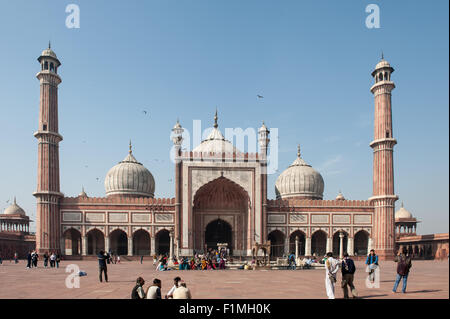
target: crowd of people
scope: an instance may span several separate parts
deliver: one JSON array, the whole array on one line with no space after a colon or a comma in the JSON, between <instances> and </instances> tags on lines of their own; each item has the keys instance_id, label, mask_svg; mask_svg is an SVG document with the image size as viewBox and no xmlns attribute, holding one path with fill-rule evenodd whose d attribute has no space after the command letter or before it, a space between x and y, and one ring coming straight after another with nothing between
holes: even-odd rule
<instances>
[{"instance_id":1,"label":"crowd of people","mask_svg":"<svg viewBox=\"0 0 450 319\"><path fill-rule=\"evenodd\" d=\"M131 295L131 299L162 299L161 288L162 283L160 279L155 278L152 283L152 285L148 286L147 289L144 289L145 280L141 277L137 277L136 284L132 290ZM186 284L179 276L174 278L174 284L168 292L164 297L166 299L192 299L191 293Z\"/></svg>"},{"instance_id":2,"label":"crowd of people","mask_svg":"<svg viewBox=\"0 0 450 319\"><path fill-rule=\"evenodd\" d=\"M349 288L353 298L356 298L358 295L353 282L356 269L354 262L347 253L344 253L344 257L340 260L332 256L334 255L330 252L325 255L325 272L326 270L325 282L326 292L329 299L335 299L335 285L337 281L337 274L340 269L342 274L341 281L341 285L344 294L344 298L349 298L348 289ZM398 253L394 260L397 264L397 275L392 292L396 293L400 281L403 280L402 293L406 293L407 280L410 269L412 266L412 258L405 249L398 252ZM378 257L373 249L372 249L366 259L365 263L368 269L369 275L369 282L374 283L376 279L376 271L379 267Z\"/></svg>"},{"instance_id":3,"label":"crowd of people","mask_svg":"<svg viewBox=\"0 0 450 319\"><path fill-rule=\"evenodd\" d=\"M192 258L184 257L178 257L174 256L170 259L167 255L155 256L152 258L154 263L158 262L156 269L160 271L166 271L172 269L171 267L179 268L177 269L182 270L221 270L226 269L227 257L227 250L222 248L220 251L214 249L210 249L204 254L200 254L196 253ZM142 258L141 261L142 264Z\"/></svg>"},{"instance_id":4,"label":"crowd of people","mask_svg":"<svg viewBox=\"0 0 450 319\"><path fill-rule=\"evenodd\" d=\"M44 268L48 268L50 265L50 268L59 268L59 265L61 261L61 255L57 252L50 252L52 253L45 252L42 257L43 261ZM27 255L27 264L26 268L28 269L33 268L37 268L38 266L38 261L40 257L37 251L33 250L34 251L29 251ZM18 263L17 255L15 253L14 257L15 263Z\"/></svg>"}]
</instances>

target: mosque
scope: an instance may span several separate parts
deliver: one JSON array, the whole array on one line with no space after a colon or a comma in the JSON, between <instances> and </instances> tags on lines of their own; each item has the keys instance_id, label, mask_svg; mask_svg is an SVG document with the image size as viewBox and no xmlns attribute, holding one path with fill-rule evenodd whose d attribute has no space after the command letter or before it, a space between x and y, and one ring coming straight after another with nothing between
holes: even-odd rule
<instances>
[{"instance_id":1,"label":"mosque","mask_svg":"<svg viewBox=\"0 0 450 319\"><path fill-rule=\"evenodd\" d=\"M213 129L207 138L191 151L182 151L183 128L178 120L172 130L175 157L174 172L175 198L154 198L156 182L151 172L136 159L131 144L125 158L109 170L104 181L105 197L89 197L84 190L77 197L67 197L60 191L59 174L59 144L62 140L58 125L58 85L62 82L57 70L62 65L50 46L39 56L40 70L37 76L40 83L40 97L38 130L34 134L38 142L38 181L35 196L37 201L36 228L36 247L39 252L59 251L66 256L83 256L94 255L100 250L112 251L123 256L164 254L186 256L225 244L233 256L246 257L263 253L259 247L270 247L270 256L280 256L293 251L300 255L322 255L331 250L337 255L347 252L352 256L365 256L372 247L382 259L392 259L396 250L396 237L405 229L415 229L415 221L411 216L396 223L395 206L393 150L397 142L393 135L391 104L391 91L396 87L390 77L394 70L383 57L373 71L374 84L370 89L375 99L374 140L369 144L373 151L373 197L360 200L348 200L340 192L335 199L323 199L324 181L320 173L309 165L298 147L292 154L292 164L279 175L275 184L276 200L268 199L267 165L270 148L270 131L263 122L258 131L258 153L243 153L225 138L219 128L217 111L214 120Z\"/></svg>"}]
</instances>

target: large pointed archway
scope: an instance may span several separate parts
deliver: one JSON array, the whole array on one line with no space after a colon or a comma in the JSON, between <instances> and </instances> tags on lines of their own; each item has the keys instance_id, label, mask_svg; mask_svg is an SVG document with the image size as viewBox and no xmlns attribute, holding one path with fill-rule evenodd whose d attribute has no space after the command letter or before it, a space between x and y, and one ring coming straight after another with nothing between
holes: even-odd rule
<instances>
[{"instance_id":1,"label":"large pointed archway","mask_svg":"<svg viewBox=\"0 0 450 319\"><path fill-rule=\"evenodd\" d=\"M194 197L193 216L193 245L195 252L204 252L209 248L213 248L217 246L218 241L224 240L228 245L230 252L236 256L240 255L245 256L251 249L250 233L248 229L249 221L249 198L248 194L242 187L230 180L222 176L206 184L199 188Z\"/></svg>"},{"instance_id":2,"label":"large pointed archway","mask_svg":"<svg viewBox=\"0 0 450 319\"><path fill-rule=\"evenodd\" d=\"M207 249L213 249L218 250L218 243L226 243L230 250L230 254L232 254L232 229L231 225L227 222L219 218L211 222L206 226L205 235L205 242Z\"/></svg>"}]
</instances>

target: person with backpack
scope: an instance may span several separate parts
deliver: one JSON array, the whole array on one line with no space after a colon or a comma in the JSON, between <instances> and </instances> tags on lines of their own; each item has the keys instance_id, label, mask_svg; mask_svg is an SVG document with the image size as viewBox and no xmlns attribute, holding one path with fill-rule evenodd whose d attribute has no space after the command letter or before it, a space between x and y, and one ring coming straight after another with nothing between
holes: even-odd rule
<instances>
[{"instance_id":1,"label":"person with backpack","mask_svg":"<svg viewBox=\"0 0 450 319\"><path fill-rule=\"evenodd\" d=\"M104 277L106 282L108 282L107 269L107 262L108 256L102 249L97 256L98 261L99 265L99 281L102 282L102 273L104 273Z\"/></svg>"},{"instance_id":2,"label":"person with backpack","mask_svg":"<svg viewBox=\"0 0 450 319\"><path fill-rule=\"evenodd\" d=\"M131 295L131 299L145 299L146 295L143 288L145 281L142 277L138 277L136 281L136 284L132 291Z\"/></svg>"},{"instance_id":3,"label":"person with backpack","mask_svg":"<svg viewBox=\"0 0 450 319\"><path fill-rule=\"evenodd\" d=\"M348 293L348 287L350 287L351 293L353 298L357 298L357 292L353 283L354 275L356 268L354 263L352 259L350 258L349 257L348 253L344 253L344 257L341 264L342 278L341 286L343 290L345 300L349 298Z\"/></svg>"},{"instance_id":4,"label":"person with backpack","mask_svg":"<svg viewBox=\"0 0 450 319\"><path fill-rule=\"evenodd\" d=\"M396 293L398 285L403 278L403 282L402 293L406 293L407 281L410 269L412 266L411 258L407 253L406 249L403 249L403 251L398 253L394 260L397 264L397 274L393 289L393 293Z\"/></svg>"},{"instance_id":5,"label":"person with backpack","mask_svg":"<svg viewBox=\"0 0 450 319\"><path fill-rule=\"evenodd\" d=\"M369 278L372 283L374 283L375 279L375 270L377 269L378 265L378 256L376 255L374 250L372 249L365 262L369 269Z\"/></svg>"}]
</instances>

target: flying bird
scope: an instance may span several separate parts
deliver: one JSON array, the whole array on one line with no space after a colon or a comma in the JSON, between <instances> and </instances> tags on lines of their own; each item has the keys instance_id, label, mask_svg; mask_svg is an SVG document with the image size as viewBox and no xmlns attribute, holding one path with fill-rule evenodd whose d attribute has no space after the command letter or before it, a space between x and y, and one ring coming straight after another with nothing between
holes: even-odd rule
<instances>
[{"instance_id":1,"label":"flying bird","mask_svg":"<svg viewBox=\"0 0 450 319\"><path fill-rule=\"evenodd\" d=\"M265 98L261 95L257 95L258 98Z\"/></svg>"},{"instance_id":2,"label":"flying bird","mask_svg":"<svg viewBox=\"0 0 450 319\"><path fill-rule=\"evenodd\" d=\"M98 181L99 179L97 176L96 180Z\"/></svg>"},{"instance_id":3,"label":"flying bird","mask_svg":"<svg viewBox=\"0 0 450 319\"><path fill-rule=\"evenodd\" d=\"M143 110L142 113L144 113L146 115L148 113L147 110Z\"/></svg>"}]
</instances>

